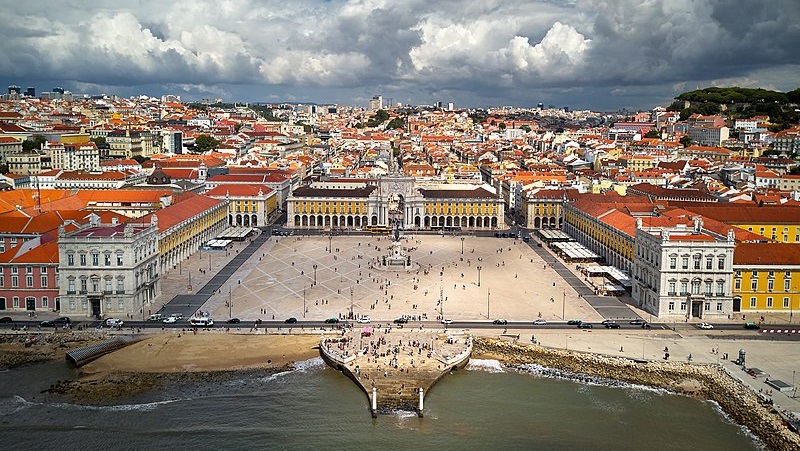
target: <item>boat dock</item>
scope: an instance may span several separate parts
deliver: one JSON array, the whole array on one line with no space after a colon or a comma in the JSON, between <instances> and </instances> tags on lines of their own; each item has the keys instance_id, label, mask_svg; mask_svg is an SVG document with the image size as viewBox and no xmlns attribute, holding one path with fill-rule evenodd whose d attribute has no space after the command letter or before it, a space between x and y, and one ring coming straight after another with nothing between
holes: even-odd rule
<instances>
[{"instance_id":1,"label":"boat dock","mask_svg":"<svg viewBox=\"0 0 800 451\"><path fill-rule=\"evenodd\" d=\"M446 374L466 365L472 352L472 337L460 331L436 330L426 330L422 328L403 328L393 325L345 328L339 336L323 336L320 341L320 353L327 363L353 380L368 396L373 417L381 411L397 409L414 410L422 417L424 408L424 398L434 384Z\"/></svg>"}]
</instances>

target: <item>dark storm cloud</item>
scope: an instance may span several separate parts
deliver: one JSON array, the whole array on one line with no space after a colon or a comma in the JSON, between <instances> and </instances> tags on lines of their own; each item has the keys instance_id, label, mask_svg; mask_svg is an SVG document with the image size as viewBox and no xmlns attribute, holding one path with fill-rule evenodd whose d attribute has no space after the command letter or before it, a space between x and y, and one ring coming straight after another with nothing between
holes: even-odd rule
<instances>
[{"instance_id":1,"label":"dark storm cloud","mask_svg":"<svg viewBox=\"0 0 800 451\"><path fill-rule=\"evenodd\" d=\"M27 85L39 80L75 89L102 88L105 92L159 94L169 91L196 98L211 95L245 101L261 101L280 97L352 104L371 93L413 102L453 101L460 105L513 104L522 106L542 101L583 107L652 106L652 102L665 102L681 90L713 84L755 86L786 90L800 86L800 8L796 0L669 0L484 1L376 0L279 2L199 0L177 3L143 0L129 4L112 0L94 2L43 1L19 3L0 0L0 82Z\"/></svg>"}]
</instances>

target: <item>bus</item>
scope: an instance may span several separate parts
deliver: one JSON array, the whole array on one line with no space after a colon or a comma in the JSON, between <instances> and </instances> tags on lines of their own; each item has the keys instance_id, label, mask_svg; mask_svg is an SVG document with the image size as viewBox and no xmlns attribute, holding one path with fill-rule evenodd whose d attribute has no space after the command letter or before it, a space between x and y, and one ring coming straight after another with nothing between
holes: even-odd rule
<instances>
[{"instance_id":1,"label":"bus","mask_svg":"<svg viewBox=\"0 0 800 451\"><path fill-rule=\"evenodd\" d=\"M374 234L384 234L390 232L392 230L390 226L382 225L369 225L364 227L364 230Z\"/></svg>"},{"instance_id":2,"label":"bus","mask_svg":"<svg viewBox=\"0 0 800 451\"><path fill-rule=\"evenodd\" d=\"M203 317L193 317L189 319L189 323L193 326L208 327L213 326L214 322L211 318Z\"/></svg>"}]
</instances>

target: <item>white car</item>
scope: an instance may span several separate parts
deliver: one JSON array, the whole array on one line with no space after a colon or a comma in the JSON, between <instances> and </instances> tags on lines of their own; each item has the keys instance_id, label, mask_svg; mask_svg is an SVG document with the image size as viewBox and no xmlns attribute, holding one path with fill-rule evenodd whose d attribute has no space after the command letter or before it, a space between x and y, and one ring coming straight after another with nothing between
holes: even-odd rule
<instances>
[{"instance_id":1,"label":"white car","mask_svg":"<svg viewBox=\"0 0 800 451\"><path fill-rule=\"evenodd\" d=\"M171 316L162 320L163 323L168 324L176 323L177 321L178 320L176 316Z\"/></svg>"},{"instance_id":2,"label":"white car","mask_svg":"<svg viewBox=\"0 0 800 451\"><path fill-rule=\"evenodd\" d=\"M701 329L708 330L713 329L713 325L703 322L705 323L701 323L697 326Z\"/></svg>"},{"instance_id":3,"label":"white car","mask_svg":"<svg viewBox=\"0 0 800 451\"><path fill-rule=\"evenodd\" d=\"M547 323L547 321L543 319L538 319L533 322L533 325L546 325Z\"/></svg>"},{"instance_id":4,"label":"white car","mask_svg":"<svg viewBox=\"0 0 800 451\"><path fill-rule=\"evenodd\" d=\"M448 318L441 320L441 323L446 325L453 324L453 320Z\"/></svg>"},{"instance_id":5,"label":"white car","mask_svg":"<svg viewBox=\"0 0 800 451\"><path fill-rule=\"evenodd\" d=\"M367 324L365 323L370 323L370 318L367 316L363 316L365 317L358 318L357 321L358 323Z\"/></svg>"},{"instance_id":6,"label":"white car","mask_svg":"<svg viewBox=\"0 0 800 451\"><path fill-rule=\"evenodd\" d=\"M106 320L106 326L111 327L121 327L123 324L123 320L115 318L110 318Z\"/></svg>"}]
</instances>

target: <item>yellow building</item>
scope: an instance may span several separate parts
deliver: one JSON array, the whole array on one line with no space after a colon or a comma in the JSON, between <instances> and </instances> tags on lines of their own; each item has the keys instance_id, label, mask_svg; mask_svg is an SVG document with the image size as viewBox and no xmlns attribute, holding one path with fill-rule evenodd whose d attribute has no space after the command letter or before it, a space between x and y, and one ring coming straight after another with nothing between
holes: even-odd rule
<instances>
[{"instance_id":1,"label":"yellow building","mask_svg":"<svg viewBox=\"0 0 800 451\"><path fill-rule=\"evenodd\" d=\"M778 313L787 314L790 319L800 306L800 244L768 243L738 243L735 249L733 266L734 274L733 294L734 298L734 312L740 312L746 315L747 312L760 313ZM751 321L757 321L754 316Z\"/></svg>"},{"instance_id":2,"label":"yellow building","mask_svg":"<svg viewBox=\"0 0 800 451\"><path fill-rule=\"evenodd\" d=\"M727 205L690 206L685 209L702 215L740 228L781 243L800 243L800 207L794 206L776 205L766 206L729 204Z\"/></svg>"}]
</instances>

